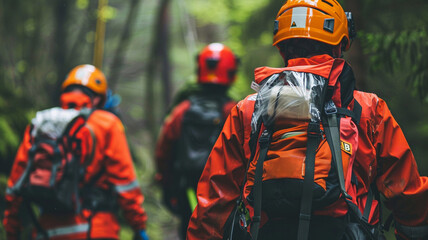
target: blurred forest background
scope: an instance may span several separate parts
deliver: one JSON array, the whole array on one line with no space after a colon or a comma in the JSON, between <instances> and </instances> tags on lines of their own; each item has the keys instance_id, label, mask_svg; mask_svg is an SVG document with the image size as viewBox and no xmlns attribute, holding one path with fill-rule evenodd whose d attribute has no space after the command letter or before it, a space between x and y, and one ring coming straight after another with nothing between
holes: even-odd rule
<instances>
[{"instance_id":1,"label":"blurred forest background","mask_svg":"<svg viewBox=\"0 0 428 240\"><path fill-rule=\"evenodd\" d=\"M237 101L252 92L250 85L255 67L262 66L281 67L283 62L275 47L271 47L272 39L273 21L284 0L153 0L103 1L108 4L98 10L99 1L93 0L0 0L0 197L0 210L3 214L3 197L7 176L25 127L37 110L55 106L58 100L60 86L68 71L78 64L93 63L95 42L104 43L98 50L103 50L102 69L106 75L111 89L122 97L120 108L130 145L133 151L142 189L146 197L144 205L149 215L148 232L151 240L176 239L174 233L178 221L166 209L161 203L161 192L153 180L155 170L153 160L154 147L160 126L176 94L190 88L195 81L195 56L202 47L211 42L223 42L238 54L242 63L238 72L239 78L229 93ZM417 159L421 174L428 175L428 31L428 0L342 0L345 11L353 11L358 35L345 57L354 68L359 89L376 93L387 101L392 112L404 131ZM105 22L105 37L96 33L97 19ZM124 225L121 235L123 239L131 239L130 229ZM4 232L0 227L0 239L4 239Z\"/></svg>"}]
</instances>

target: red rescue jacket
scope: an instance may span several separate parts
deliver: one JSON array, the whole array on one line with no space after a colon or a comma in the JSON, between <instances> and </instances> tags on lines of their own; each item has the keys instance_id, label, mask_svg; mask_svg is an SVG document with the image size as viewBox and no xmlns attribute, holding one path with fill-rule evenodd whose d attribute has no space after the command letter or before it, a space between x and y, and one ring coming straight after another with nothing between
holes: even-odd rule
<instances>
[{"instance_id":1,"label":"red rescue jacket","mask_svg":"<svg viewBox=\"0 0 428 240\"><path fill-rule=\"evenodd\" d=\"M103 189L113 188L119 205L125 218L134 230L145 229L147 217L142 205L144 198L140 190L132 160L126 139L123 125L119 119L113 114L103 110L95 110L90 116L87 122L90 128L94 131L96 139L96 148L94 157L91 163L87 168L83 184L103 170L102 175L95 184L96 187ZM114 213L110 211L101 211L92 213L90 210L83 210L81 214L77 215L71 214L64 215L42 214L39 219L40 224L47 232L51 239L57 240L68 239L86 239L88 235L92 239L118 239L120 226ZM18 239L21 225L19 221L18 210L22 201L21 197L15 196L11 190L27 166L28 152L31 146L30 141L30 127L28 127L25 133L24 138L18 150L14 164L8 182L8 188L6 194L6 208L3 223L9 240ZM87 221L91 215L90 222Z\"/></svg>"},{"instance_id":2,"label":"red rescue jacket","mask_svg":"<svg viewBox=\"0 0 428 240\"><path fill-rule=\"evenodd\" d=\"M414 157L402 131L389 110L385 102L374 94L358 91L354 91L354 97L362 107L361 121L358 127L359 135L359 143L353 168L358 181L357 197L356 202L361 211L364 209L370 185L375 182L378 189L387 199L386 206L392 210L395 220L402 225L411 226L428 226L428 178L419 175ZM225 223L235 205L240 193L240 188L246 173L246 169L251 153L249 145L251 130L251 121L256 95L253 94L241 101L233 108L211 153L199 182L197 192L198 204L190 219L187 235L187 240L206 239L222 239ZM307 59L293 59L289 61L288 67L298 67L302 65L317 65L333 59L325 54ZM255 77L257 83L269 76L284 70L268 68L258 68ZM378 221L378 206L377 201L373 201L369 222L374 223Z\"/></svg>"}]
</instances>

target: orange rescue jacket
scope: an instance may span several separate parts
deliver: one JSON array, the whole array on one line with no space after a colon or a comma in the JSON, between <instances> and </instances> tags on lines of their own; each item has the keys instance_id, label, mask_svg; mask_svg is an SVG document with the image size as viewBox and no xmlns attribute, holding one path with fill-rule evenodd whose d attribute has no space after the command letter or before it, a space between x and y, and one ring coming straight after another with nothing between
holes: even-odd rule
<instances>
[{"instance_id":1,"label":"orange rescue jacket","mask_svg":"<svg viewBox=\"0 0 428 240\"><path fill-rule=\"evenodd\" d=\"M96 146L94 158L87 168L83 184L87 183L91 178L95 176L101 171L103 171L101 177L96 181L95 186L102 189L113 188L118 204L122 211L125 218L134 230L138 230L145 229L147 217L142 205L144 198L140 190L132 160L126 139L123 125L119 119L112 113L102 110L95 110L90 116L87 122L90 128L94 131L96 139ZM42 214L39 219L40 224L53 240L72 239L87 239L88 235L92 239L118 239L120 226L114 213L110 211L91 212L90 210L83 210L81 214L77 215L71 214L62 215L52 214ZM30 127L28 127L25 133L23 141L19 147L13 167L8 182L8 187L6 193L6 208L3 223L9 240L18 239L21 226L19 220L18 211L22 202L22 198L13 194L12 188L20 177L26 167L28 156L28 152L31 146L30 141Z\"/></svg>"},{"instance_id":2,"label":"orange rescue jacket","mask_svg":"<svg viewBox=\"0 0 428 240\"><path fill-rule=\"evenodd\" d=\"M385 102L374 94L359 91L355 91L354 96L363 108L360 123L358 127L359 135L359 144L353 169L358 181L357 197L356 202L361 212L364 209L370 185L376 183L377 189L386 197L386 206L392 210L395 220L402 225L411 226L428 226L428 178L419 175L414 157L401 129L393 117ZM236 199L240 196L240 188L244 178L251 152L249 145L251 130L251 120L256 97L254 93L238 103L232 110L216 143L213 148L199 182L197 192L198 204L190 219L187 235L187 240L206 239L223 239L224 226L236 203ZM293 59L289 61L288 67L294 67L302 65L316 65L332 59L328 55L314 56L309 59ZM256 70L255 82L260 81L278 71L278 69L260 68ZM379 220L379 213L377 201L373 201L369 222L374 223Z\"/></svg>"}]
</instances>

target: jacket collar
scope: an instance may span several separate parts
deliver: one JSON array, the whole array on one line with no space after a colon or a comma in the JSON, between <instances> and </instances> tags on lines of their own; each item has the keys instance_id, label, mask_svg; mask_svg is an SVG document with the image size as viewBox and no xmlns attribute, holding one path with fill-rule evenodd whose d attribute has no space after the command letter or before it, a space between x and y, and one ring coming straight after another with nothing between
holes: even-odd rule
<instances>
[{"instance_id":1,"label":"jacket collar","mask_svg":"<svg viewBox=\"0 0 428 240\"><path fill-rule=\"evenodd\" d=\"M288 62L288 66L283 68L260 67L255 69L255 78L254 83L259 84L265 79L272 75L285 71L291 71L304 72L316 74L321 76L325 78L329 78L331 70L334 64L335 60L337 61L344 62L344 59L335 59L328 55L319 55L308 58L302 58L290 59Z\"/></svg>"}]
</instances>

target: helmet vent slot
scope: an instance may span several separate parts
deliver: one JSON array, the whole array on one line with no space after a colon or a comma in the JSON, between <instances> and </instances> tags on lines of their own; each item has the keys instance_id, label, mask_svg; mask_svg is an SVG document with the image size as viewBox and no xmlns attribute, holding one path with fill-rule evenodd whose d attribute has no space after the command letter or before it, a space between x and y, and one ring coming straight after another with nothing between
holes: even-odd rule
<instances>
[{"instance_id":1,"label":"helmet vent slot","mask_svg":"<svg viewBox=\"0 0 428 240\"><path fill-rule=\"evenodd\" d=\"M210 58L206 59L206 62L208 69L214 70L216 68L219 61L217 58Z\"/></svg>"},{"instance_id":2,"label":"helmet vent slot","mask_svg":"<svg viewBox=\"0 0 428 240\"><path fill-rule=\"evenodd\" d=\"M334 18L330 19L326 19L324 20L324 24L323 29L329 32L333 33L334 31Z\"/></svg>"},{"instance_id":3,"label":"helmet vent slot","mask_svg":"<svg viewBox=\"0 0 428 240\"><path fill-rule=\"evenodd\" d=\"M333 6L333 4L325 0L323 0L321 1L331 6L332 8Z\"/></svg>"}]
</instances>

